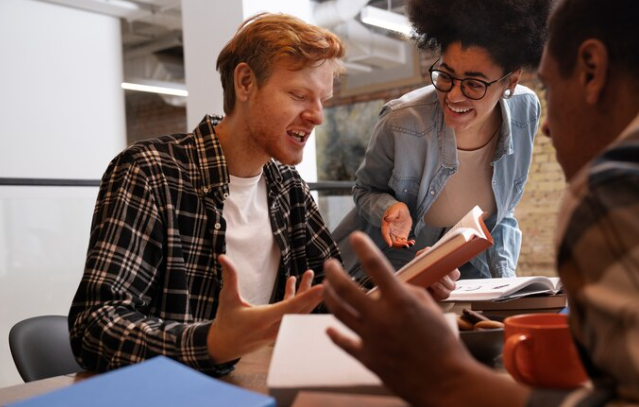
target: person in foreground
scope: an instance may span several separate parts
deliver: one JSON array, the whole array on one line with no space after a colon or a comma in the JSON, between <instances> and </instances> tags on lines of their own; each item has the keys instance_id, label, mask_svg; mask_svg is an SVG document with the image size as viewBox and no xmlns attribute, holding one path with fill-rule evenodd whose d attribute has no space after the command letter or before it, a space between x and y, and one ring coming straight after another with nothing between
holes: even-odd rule
<instances>
[{"instance_id":1,"label":"person in foreground","mask_svg":"<svg viewBox=\"0 0 639 407\"><path fill-rule=\"evenodd\" d=\"M306 185L292 166L299 163L312 130L323 121L322 102L332 96L333 80L339 69L336 62L345 52L340 40L328 31L283 14L261 14L247 20L221 52L216 63L223 85L225 118L207 115L192 133L165 136L134 144L111 162L103 178L95 210L85 270L69 312L71 347L79 363L88 370L105 371L163 354L201 371L218 375L230 372L237 358L273 341L284 313L306 313L316 308L322 298L321 279L322 264L329 258L339 258L339 252L324 223Z\"/></svg>"},{"instance_id":2,"label":"person in foreground","mask_svg":"<svg viewBox=\"0 0 639 407\"><path fill-rule=\"evenodd\" d=\"M534 92L518 84L524 67L537 68L545 39L545 24L550 8L551 0L500 0L488 2L469 0L413 0L406 3L406 11L415 29L418 47L436 52L440 56L429 69L432 84L408 93L384 106L373 132L363 161L356 174L357 180L353 192L356 206L333 232L347 269L359 280L363 277L347 241L348 234L357 229L368 233L398 270L413 258L418 251L435 244L445 232L478 204L485 213L486 223L494 239L494 245L460 268L462 278L514 277L521 244L521 232L513 212L523 193L531 164L533 144L541 113L540 103Z\"/></svg>"},{"instance_id":3,"label":"person in foreground","mask_svg":"<svg viewBox=\"0 0 639 407\"><path fill-rule=\"evenodd\" d=\"M639 19L639 3L635 0L564 0L559 2L549 21L549 40L543 55L538 75L546 88L548 115L542 128L555 145L558 160L569 182L559 219L557 266L570 302L570 328L593 387L573 390L555 390L531 389L504 378L475 361L447 328L439 307L423 290L401 284L394 278L391 267L375 246L362 234L352 235L351 242L364 267L381 290L381 298L376 302L365 296L334 260L326 263L325 300L330 310L362 338L354 341L330 329L328 333L336 343L371 369L397 394L417 406L565 406L636 405L639 401L639 225L639 55L636 51L639 35L636 24Z\"/></svg>"}]
</instances>

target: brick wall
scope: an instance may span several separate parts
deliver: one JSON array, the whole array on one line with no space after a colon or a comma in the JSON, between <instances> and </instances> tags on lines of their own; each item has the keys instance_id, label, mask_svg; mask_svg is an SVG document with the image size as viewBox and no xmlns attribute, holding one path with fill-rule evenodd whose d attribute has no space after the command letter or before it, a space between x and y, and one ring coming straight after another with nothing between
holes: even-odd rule
<instances>
[{"instance_id":1,"label":"brick wall","mask_svg":"<svg viewBox=\"0 0 639 407\"><path fill-rule=\"evenodd\" d=\"M566 185L564 175L555 157L555 151L549 138L538 131L534 146L533 159L525 192L515 212L523 234L523 241L519 264L519 275L555 275L554 240L558 212L562 195ZM545 102L538 82L530 77L521 82L536 91L542 104L542 123L546 115Z\"/></svg>"},{"instance_id":2,"label":"brick wall","mask_svg":"<svg viewBox=\"0 0 639 407\"><path fill-rule=\"evenodd\" d=\"M564 177L556 161L553 147L549 140L539 132L536 138L531 169L523 197L515 212L523 234L523 241L518 270L518 275L554 275L554 248L553 243L557 212L562 192L565 186ZM127 92L126 98L127 114L127 129L129 143L145 138L185 131L186 125L186 109L168 105L157 95L143 93ZM339 80L335 87L335 95L325 107L330 107L380 99L386 101L396 98L418 86L395 88L368 94L339 98ZM540 96L542 103L542 121L545 114L544 102L534 75L526 74L522 79L521 83L535 90ZM423 55L420 62L423 77L428 78L428 69L433 59Z\"/></svg>"}]
</instances>

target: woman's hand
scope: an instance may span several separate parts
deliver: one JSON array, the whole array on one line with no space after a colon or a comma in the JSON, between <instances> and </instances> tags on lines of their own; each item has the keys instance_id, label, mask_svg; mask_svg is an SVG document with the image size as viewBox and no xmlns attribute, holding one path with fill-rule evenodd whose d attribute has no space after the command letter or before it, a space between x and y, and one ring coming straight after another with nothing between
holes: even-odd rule
<instances>
[{"instance_id":1,"label":"woman's hand","mask_svg":"<svg viewBox=\"0 0 639 407\"><path fill-rule=\"evenodd\" d=\"M407 248L414 245L416 241L407 239L410 232L412 224L412 219L407 205L401 202L398 202L387 209L383 217L381 224L381 230L382 236L388 247L401 248Z\"/></svg>"},{"instance_id":2,"label":"woman's hand","mask_svg":"<svg viewBox=\"0 0 639 407\"><path fill-rule=\"evenodd\" d=\"M428 290L432 297L437 301L441 301L447 299L450 295L452 291L456 288L456 282L460 277L461 273L458 269L454 269L449 273L436 282L428 288ZM416 253L416 257L425 252L426 251L430 250L430 246L420 250Z\"/></svg>"}]
</instances>

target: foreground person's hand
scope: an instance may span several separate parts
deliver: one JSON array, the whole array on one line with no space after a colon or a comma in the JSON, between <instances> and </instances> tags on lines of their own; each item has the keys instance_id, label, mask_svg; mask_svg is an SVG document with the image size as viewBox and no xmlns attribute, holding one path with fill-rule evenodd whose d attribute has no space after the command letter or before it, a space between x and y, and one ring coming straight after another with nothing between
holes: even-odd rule
<instances>
[{"instance_id":1,"label":"foreground person's hand","mask_svg":"<svg viewBox=\"0 0 639 407\"><path fill-rule=\"evenodd\" d=\"M436 405L523 406L528 392L510 380L498 376L474 360L449 328L439 307L426 291L421 288L402 283L394 276L392 267L370 239L366 235L356 232L351 237L351 243L364 269L380 289L380 297L376 300L369 297L351 280L337 261L329 260L325 266L326 279L324 285L325 302L334 315L357 334L361 339L351 339L330 328L327 332L335 343L378 375L393 392L417 406Z\"/></svg>"},{"instance_id":2,"label":"foreground person's hand","mask_svg":"<svg viewBox=\"0 0 639 407\"><path fill-rule=\"evenodd\" d=\"M223 269L223 285L220 296L216 317L209 331L207 341L209 355L215 363L223 363L240 357L271 343L275 340L283 315L290 314L310 313L322 300L322 285L311 286L314 274L310 269L303 275L298 292L295 292L295 277L291 277L287 280L284 300L278 303L266 305L254 306L246 302L239 293L238 279L235 266L228 257L221 255L219 259Z\"/></svg>"}]
</instances>

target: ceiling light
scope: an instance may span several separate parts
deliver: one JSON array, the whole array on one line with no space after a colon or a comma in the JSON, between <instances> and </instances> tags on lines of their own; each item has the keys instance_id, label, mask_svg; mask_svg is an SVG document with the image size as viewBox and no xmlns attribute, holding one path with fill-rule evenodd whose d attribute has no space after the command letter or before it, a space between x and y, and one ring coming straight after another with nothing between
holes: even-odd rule
<instances>
[{"instance_id":1,"label":"ceiling light","mask_svg":"<svg viewBox=\"0 0 639 407\"><path fill-rule=\"evenodd\" d=\"M404 15L371 6L365 6L360 13L360 18L363 23L379 27L402 34L406 36L410 36L413 30L408 20Z\"/></svg>"},{"instance_id":2,"label":"ceiling light","mask_svg":"<svg viewBox=\"0 0 639 407\"><path fill-rule=\"evenodd\" d=\"M120 85L123 89L128 90L146 92L152 93L186 97L188 93L185 86L178 83L158 81L140 80L135 80L135 83L131 82L124 82Z\"/></svg>"},{"instance_id":3,"label":"ceiling light","mask_svg":"<svg viewBox=\"0 0 639 407\"><path fill-rule=\"evenodd\" d=\"M355 62L341 61L341 63L345 68L349 70L368 73L373 71L373 67L369 65L367 65Z\"/></svg>"}]
</instances>

